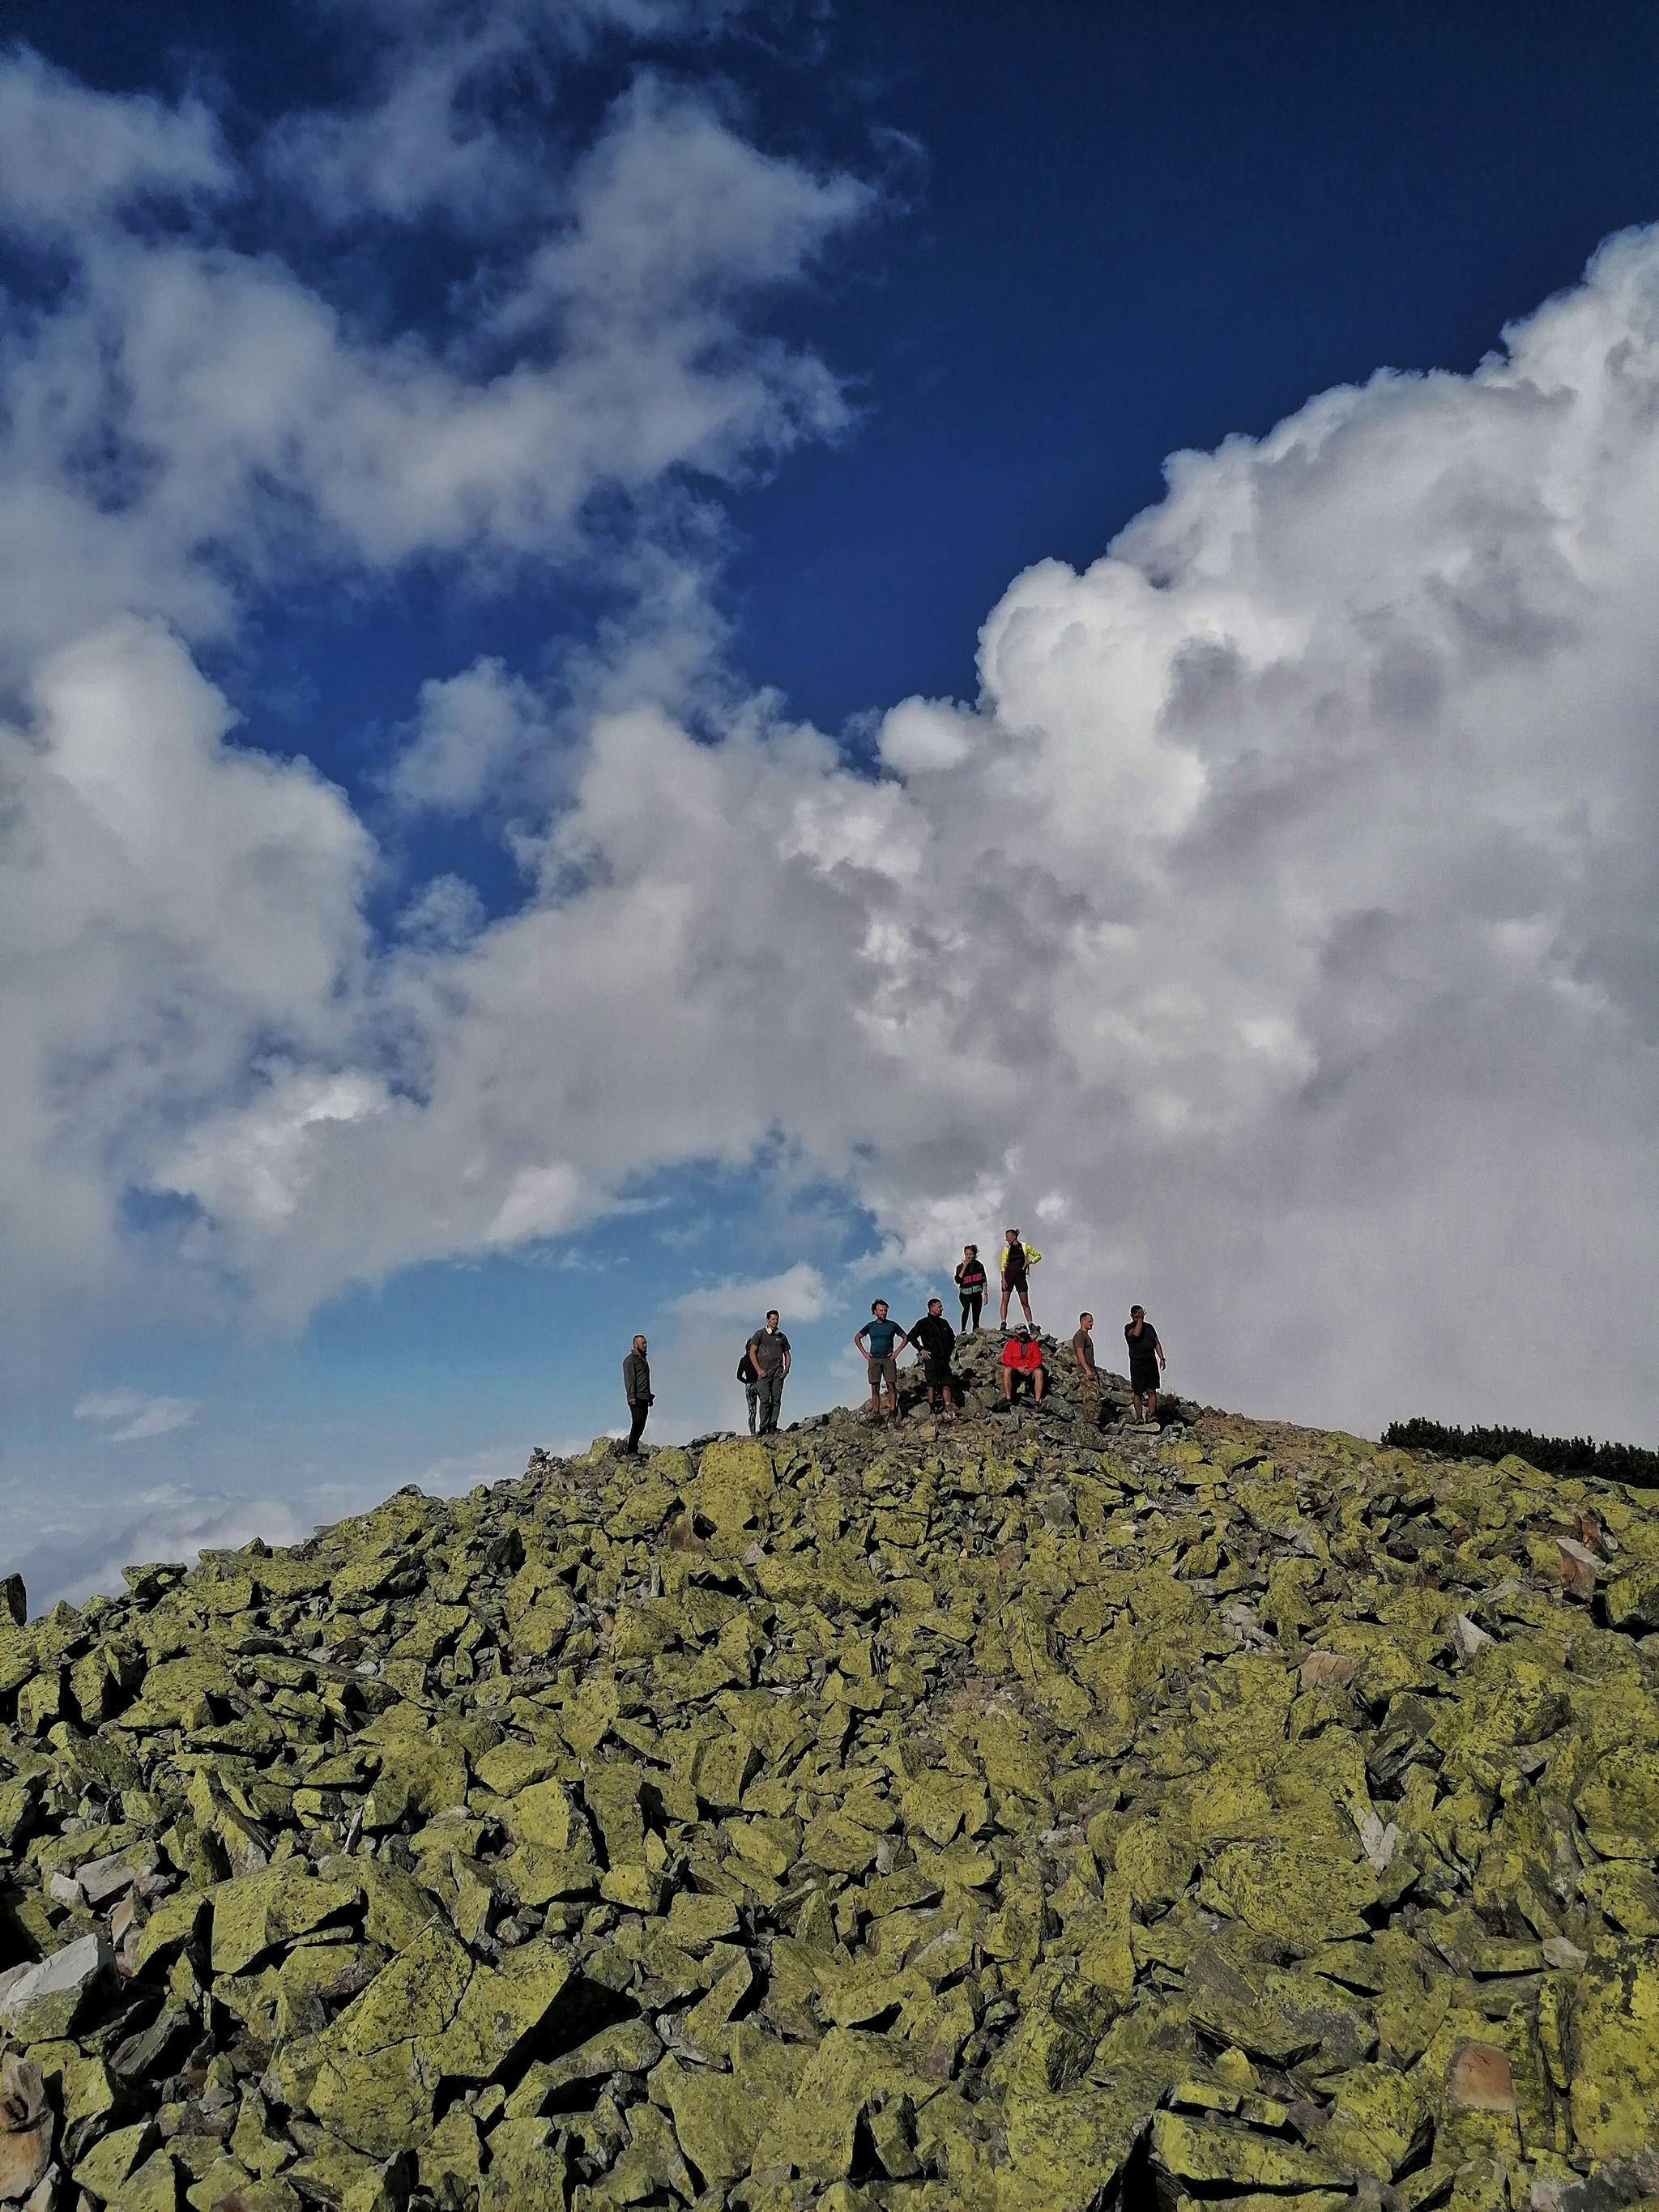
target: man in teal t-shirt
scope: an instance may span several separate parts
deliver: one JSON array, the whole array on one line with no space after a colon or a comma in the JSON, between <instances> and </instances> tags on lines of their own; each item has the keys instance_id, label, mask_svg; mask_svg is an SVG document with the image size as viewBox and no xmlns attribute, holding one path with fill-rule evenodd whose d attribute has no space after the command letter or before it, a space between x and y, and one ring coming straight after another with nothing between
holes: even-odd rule
<instances>
[{"instance_id":1,"label":"man in teal t-shirt","mask_svg":"<svg viewBox=\"0 0 1659 2212\"><path fill-rule=\"evenodd\" d=\"M881 1389L884 1381L888 1389L891 1419L898 1419L897 1380L897 1349L910 1345L910 1336L900 1325L890 1321L888 1303L878 1298L872 1303L872 1320L854 1334L854 1346L866 1360L867 1374L871 1387L872 1416L878 1420L882 1419Z\"/></svg>"}]
</instances>

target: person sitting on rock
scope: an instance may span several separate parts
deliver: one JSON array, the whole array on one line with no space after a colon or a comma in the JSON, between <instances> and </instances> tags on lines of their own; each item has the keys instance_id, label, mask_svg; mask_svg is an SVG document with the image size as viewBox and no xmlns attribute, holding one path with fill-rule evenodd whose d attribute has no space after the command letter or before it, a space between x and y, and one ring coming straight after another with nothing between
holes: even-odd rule
<instances>
[{"instance_id":1,"label":"person sitting on rock","mask_svg":"<svg viewBox=\"0 0 1659 2212\"><path fill-rule=\"evenodd\" d=\"M1018 1391L1029 1389L1035 1401L1042 1401L1046 1381L1041 1343L1032 1328L1021 1328L1004 1344L1001 1364L1002 1383L1006 1400L1012 1406Z\"/></svg>"},{"instance_id":2,"label":"person sitting on rock","mask_svg":"<svg viewBox=\"0 0 1659 2212\"><path fill-rule=\"evenodd\" d=\"M1156 1420L1159 1370L1166 1364L1164 1352L1154 1325L1146 1320L1143 1307L1134 1304L1124 1332L1129 1356L1130 1385L1137 1422Z\"/></svg>"},{"instance_id":3,"label":"person sitting on rock","mask_svg":"<svg viewBox=\"0 0 1659 2212\"><path fill-rule=\"evenodd\" d=\"M897 1349L909 1345L910 1338L900 1325L890 1321L888 1302L878 1298L872 1304L872 1320L861 1327L853 1340L856 1350L866 1359L867 1375L871 1389L872 1416L878 1420L882 1419L881 1391L884 1382L888 1390L891 1419L898 1419Z\"/></svg>"},{"instance_id":4,"label":"person sitting on rock","mask_svg":"<svg viewBox=\"0 0 1659 2212\"><path fill-rule=\"evenodd\" d=\"M1012 1296L1018 1295L1028 1329L1034 1326L1028 1287L1029 1255L1018 1228L1006 1230L1001 1270L1001 1293L999 1327L1006 1331L1008 1306Z\"/></svg>"},{"instance_id":5,"label":"person sitting on rock","mask_svg":"<svg viewBox=\"0 0 1659 2212\"><path fill-rule=\"evenodd\" d=\"M982 1306L988 1288L988 1273L979 1256L979 1247L971 1243L965 1246L963 1262L956 1268L954 1277L961 1304L961 1331L963 1335L978 1333Z\"/></svg>"},{"instance_id":6,"label":"person sitting on rock","mask_svg":"<svg viewBox=\"0 0 1659 2212\"><path fill-rule=\"evenodd\" d=\"M929 1408L950 1419L955 1418L951 1397L951 1364L957 1336L945 1316L940 1298L929 1299L925 1316L912 1326L908 1340L916 1349L927 1389Z\"/></svg>"}]
</instances>

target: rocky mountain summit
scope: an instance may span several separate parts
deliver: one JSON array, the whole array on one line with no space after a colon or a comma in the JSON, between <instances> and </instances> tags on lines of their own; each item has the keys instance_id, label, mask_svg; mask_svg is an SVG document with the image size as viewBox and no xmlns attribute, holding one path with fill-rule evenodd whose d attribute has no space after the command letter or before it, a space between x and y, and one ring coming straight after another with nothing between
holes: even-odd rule
<instances>
[{"instance_id":1,"label":"rocky mountain summit","mask_svg":"<svg viewBox=\"0 0 1659 2212\"><path fill-rule=\"evenodd\" d=\"M1601 2212L1659 2196L1659 1494L1544 1477L1523 1463L1438 1464L1361 1440L1192 1409L1159 1433L1085 1429L1056 1348L1056 1395L1034 1412L993 1412L994 1341L968 1347L961 1419L821 1416L763 1443L729 1437L622 1458L611 1443L451 1502L406 1492L301 1544L128 1569L126 1593L27 1623L15 1579L0 1639L0 2199L44 2212L665 2207L832 2212Z\"/></svg>"}]
</instances>

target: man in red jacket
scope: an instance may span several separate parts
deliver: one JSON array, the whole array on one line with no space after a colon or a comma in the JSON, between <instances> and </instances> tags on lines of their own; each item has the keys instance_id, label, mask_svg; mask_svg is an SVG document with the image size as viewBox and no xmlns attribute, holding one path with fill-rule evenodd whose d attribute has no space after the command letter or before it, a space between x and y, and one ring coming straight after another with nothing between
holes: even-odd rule
<instances>
[{"instance_id":1,"label":"man in red jacket","mask_svg":"<svg viewBox=\"0 0 1659 2212\"><path fill-rule=\"evenodd\" d=\"M1043 1395L1045 1382L1041 1344L1032 1329L1020 1328L1005 1342L1002 1353L1001 1378L1006 1398L1012 1406L1018 1382L1025 1377L1035 1400L1040 1401Z\"/></svg>"}]
</instances>

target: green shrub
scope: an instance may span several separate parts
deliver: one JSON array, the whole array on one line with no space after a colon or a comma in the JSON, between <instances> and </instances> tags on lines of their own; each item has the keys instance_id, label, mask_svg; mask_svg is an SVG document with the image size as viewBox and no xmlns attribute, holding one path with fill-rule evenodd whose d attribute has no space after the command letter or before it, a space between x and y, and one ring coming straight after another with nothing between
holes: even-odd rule
<instances>
[{"instance_id":1,"label":"green shrub","mask_svg":"<svg viewBox=\"0 0 1659 2212\"><path fill-rule=\"evenodd\" d=\"M1594 1476L1637 1486L1659 1487L1659 1451L1623 1443L1597 1443L1590 1437L1554 1437L1537 1436L1528 1430L1478 1426L1464 1429L1417 1418L1390 1424L1382 1440L1385 1446L1434 1453L1447 1458L1480 1458L1496 1462L1513 1453L1543 1472L1574 1476Z\"/></svg>"}]
</instances>

